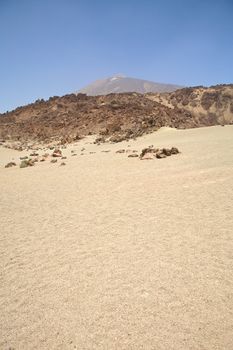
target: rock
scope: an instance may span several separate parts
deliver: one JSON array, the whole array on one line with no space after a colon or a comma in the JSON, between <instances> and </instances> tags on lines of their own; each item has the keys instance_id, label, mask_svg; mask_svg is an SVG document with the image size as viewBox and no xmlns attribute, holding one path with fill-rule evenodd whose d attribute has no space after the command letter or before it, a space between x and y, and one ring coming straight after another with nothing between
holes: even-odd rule
<instances>
[{"instance_id":1,"label":"rock","mask_svg":"<svg viewBox=\"0 0 233 350\"><path fill-rule=\"evenodd\" d=\"M123 135L115 135L113 136L108 140L113 143L117 143L125 140L125 136Z\"/></svg>"},{"instance_id":2,"label":"rock","mask_svg":"<svg viewBox=\"0 0 233 350\"><path fill-rule=\"evenodd\" d=\"M55 149L53 153L52 154L53 157L62 157L62 151L59 149Z\"/></svg>"},{"instance_id":3,"label":"rock","mask_svg":"<svg viewBox=\"0 0 233 350\"><path fill-rule=\"evenodd\" d=\"M105 129L101 129L99 132L99 135L105 136L109 134L109 129L107 128L103 128Z\"/></svg>"},{"instance_id":4,"label":"rock","mask_svg":"<svg viewBox=\"0 0 233 350\"><path fill-rule=\"evenodd\" d=\"M76 155L78 154L74 153L70 156L78 156Z\"/></svg>"},{"instance_id":5,"label":"rock","mask_svg":"<svg viewBox=\"0 0 233 350\"><path fill-rule=\"evenodd\" d=\"M71 143L73 140L71 136L67 135L68 136L64 136L60 141L60 145L63 145L67 143Z\"/></svg>"},{"instance_id":6,"label":"rock","mask_svg":"<svg viewBox=\"0 0 233 350\"><path fill-rule=\"evenodd\" d=\"M30 159L26 162L28 162L28 166L34 166L36 161L37 160Z\"/></svg>"},{"instance_id":7,"label":"rock","mask_svg":"<svg viewBox=\"0 0 233 350\"><path fill-rule=\"evenodd\" d=\"M53 159L52 158L51 163L56 163L57 161L57 159Z\"/></svg>"},{"instance_id":8,"label":"rock","mask_svg":"<svg viewBox=\"0 0 233 350\"><path fill-rule=\"evenodd\" d=\"M99 137L95 139L94 144L100 144L101 142L104 143L105 142L105 138L103 137Z\"/></svg>"},{"instance_id":9,"label":"rock","mask_svg":"<svg viewBox=\"0 0 233 350\"><path fill-rule=\"evenodd\" d=\"M150 146L146 148L144 148L141 152L140 157L142 158L145 154L150 153L157 153L158 151L159 150L152 147L154 146Z\"/></svg>"},{"instance_id":10,"label":"rock","mask_svg":"<svg viewBox=\"0 0 233 350\"><path fill-rule=\"evenodd\" d=\"M10 162L4 166L6 167L4 168L9 168L17 165L16 164L15 162Z\"/></svg>"},{"instance_id":11,"label":"rock","mask_svg":"<svg viewBox=\"0 0 233 350\"><path fill-rule=\"evenodd\" d=\"M135 153L131 154L129 154L128 157L132 158L139 157L139 155Z\"/></svg>"},{"instance_id":12,"label":"rock","mask_svg":"<svg viewBox=\"0 0 233 350\"><path fill-rule=\"evenodd\" d=\"M156 153L156 158L159 159L166 158L166 155L161 151L160 151Z\"/></svg>"},{"instance_id":13,"label":"rock","mask_svg":"<svg viewBox=\"0 0 233 350\"><path fill-rule=\"evenodd\" d=\"M39 156L39 154L35 152L34 152L29 155L33 157Z\"/></svg>"},{"instance_id":14,"label":"rock","mask_svg":"<svg viewBox=\"0 0 233 350\"><path fill-rule=\"evenodd\" d=\"M67 163L63 162L59 165L61 166L65 166L66 164Z\"/></svg>"},{"instance_id":15,"label":"rock","mask_svg":"<svg viewBox=\"0 0 233 350\"><path fill-rule=\"evenodd\" d=\"M116 153L125 153L125 149L119 149L121 150L117 150Z\"/></svg>"},{"instance_id":16,"label":"rock","mask_svg":"<svg viewBox=\"0 0 233 350\"><path fill-rule=\"evenodd\" d=\"M141 157L139 158L142 160L153 160L154 158L154 157L153 153L146 153Z\"/></svg>"},{"instance_id":17,"label":"rock","mask_svg":"<svg viewBox=\"0 0 233 350\"><path fill-rule=\"evenodd\" d=\"M180 153L178 149L179 148L173 147L172 146L171 150L170 150L172 155Z\"/></svg>"},{"instance_id":18,"label":"rock","mask_svg":"<svg viewBox=\"0 0 233 350\"><path fill-rule=\"evenodd\" d=\"M171 150L166 148L163 148L162 151L162 153L166 155L167 156L171 156Z\"/></svg>"},{"instance_id":19,"label":"rock","mask_svg":"<svg viewBox=\"0 0 233 350\"><path fill-rule=\"evenodd\" d=\"M24 160L28 159L28 156L24 156L19 158L21 159L19 160Z\"/></svg>"},{"instance_id":20,"label":"rock","mask_svg":"<svg viewBox=\"0 0 233 350\"><path fill-rule=\"evenodd\" d=\"M61 159L67 159L67 157L66 156L62 156Z\"/></svg>"},{"instance_id":21,"label":"rock","mask_svg":"<svg viewBox=\"0 0 233 350\"><path fill-rule=\"evenodd\" d=\"M25 168L30 166L34 166L35 162L31 159L27 160L25 160L21 161L20 166L20 168Z\"/></svg>"},{"instance_id":22,"label":"rock","mask_svg":"<svg viewBox=\"0 0 233 350\"><path fill-rule=\"evenodd\" d=\"M40 159L40 162L44 162L46 159L47 158L43 157Z\"/></svg>"}]
</instances>

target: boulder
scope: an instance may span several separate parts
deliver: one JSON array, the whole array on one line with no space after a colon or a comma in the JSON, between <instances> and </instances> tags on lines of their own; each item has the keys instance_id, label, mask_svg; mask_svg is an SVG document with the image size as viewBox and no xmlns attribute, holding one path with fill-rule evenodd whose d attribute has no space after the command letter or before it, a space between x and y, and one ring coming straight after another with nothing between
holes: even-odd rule
<instances>
[{"instance_id":1,"label":"boulder","mask_svg":"<svg viewBox=\"0 0 233 350\"><path fill-rule=\"evenodd\" d=\"M125 153L125 149L119 149L121 150L117 150L116 153Z\"/></svg>"}]
</instances>

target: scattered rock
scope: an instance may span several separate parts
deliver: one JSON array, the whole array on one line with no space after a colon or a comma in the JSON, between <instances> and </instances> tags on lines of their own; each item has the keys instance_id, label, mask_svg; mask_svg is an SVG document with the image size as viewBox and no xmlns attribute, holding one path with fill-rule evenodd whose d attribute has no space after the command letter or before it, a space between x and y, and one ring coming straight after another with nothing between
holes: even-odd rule
<instances>
[{"instance_id":1,"label":"scattered rock","mask_svg":"<svg viewBox=\"0 0 233 350\"><path fill-rule=\"evenodd\" d=\"M6 167L4 168L9 168L17 165L16 164L15 162L10 162L4 166Z\"/></svg>"},{"instance_id":2,"label":"scattered rock","mask_svg":"<svg viewBox=\"0 0 233 350\"><path fill-rule=\"evenodd\" d=\"M62 156L61 159L67 159L67 157L66 156Z\"/></svg>"},{"instance_id":3,"label":"scattered rock","mask_svg":"<svg viewBox=\"0 0 233 350\"><path fill-rule=\"evenodd\" d=\"M153 153L146 153L142 156L140 156L140 159L143 160L150 160L154 159L154 157Z\"/></svg>"},{"instance_id":4,"label":"scattered rock","mask_svg":"<svg viewBox=\"0 0 233 350\"><path fill-rule=\"evenodd\" d=\"M35 161L31 159L27 160L25 160L21 161L20 166L20 168L25 168L30 166L34 166L35 165Z\"/></svg>"},{"instance_id":5,"label":"scattered rock","mask_svg":"<svg viewBox=\"0 0 233 350\"><path fill-rule=\"evenodd\" d=\"M128 157L132 158L139 157L139 155L135 153L131 154L129 154Z\"/></svg>"},{"instance_id":6,"label":"scattered rock","mask_svg":"<svg viewBox=\"0 0 233 350\"><path fill-rule=\"evenodd\" d=\"M94 144L98 144L103 143L105 142L105 138L103 137L99 137L95 139Z\"/></svg>"},{"instance_id":7,"label":"scattered rock","mask_svg":"<svg viewBox=\"0 0 233 350\"><path fill-rule=\"evenodd\" d=\"M127 138L123 135L114 135L108 140L113 143L117 143L125 140Z\"/></svg>"},{"instance_id":8,"label":"scattered rock","mask_svg":"<svg viewBox=\"0 0 233 350\"><path fill-rule=\"evenodd\" d=\"M153 148L153 145L143 149L140 155L140 159L144 160L145 159L152 159L155 157L158 159L162 159L175 154L178 154L179 152L178 148L174 147L170 148L172 149L166 148L159 149Z\"/></svg>"},{"instance_id":9,"label":"scattered rock","mask_svg":"<svg viewBox=\"0 0 233 350\"><path fill-rule=\"evenodd\" d=\"M67 163L63 162L59 165L61 166L65 166L66 164Z\"/></svg>"},{"instance_id":10,"label":"scattered rock","mask_svg":"<svg viewBox=\"0 0 233 350\"><path fill-rule=\"evenodd\" d=\"M163 147L162 152L165 156L171 156L171 150L166 148L164 148Z\"/></svg>"},{"instance_id":11,"label":"scattered rock","mask_svg":"<svg viewBox=\"0 0 233 350\"><path fill-rule=\"evenodd\" d=\"M159 159L166 158L166 155L161 151L157 153L156 154L156 158Z\"/></svg>"},{"instance_id":12,"label":"scattered rock","mask_svg":"<svg viewBox=\"0 0 233 350\"><path fill-rule=\"evenodd\" d=\"M57 159L53 159L52 158L51 163L56 163L57 161Z\"/></svg>"},{"instance_id":13,"label":"scattered rock","mask_svg":"<svg viewBox=\"0 0 233 350\"><path fill-rule=\"evenodd\" d=\"M34 152L29 155L33 157L39 156L39 153L35 152Z\"/></svg>"},{"instance_id":14,"label":"scattered rock","mask_svg":"<svg viewBox=\"0 0 233 350\"><path fill-rule=\"evenodd\" d=\"M141 152L140 157L142 158L145 154L150 153L154 153L158 152L158 149L153 148L153 146L148 146L150 147L144 148Z\"/></svg>"},{"instance_id":15,"label":"scattered rock","mask_svg":"<svg viewBox=\"0 0 233 350\"><path fill-rule=\"evenodd\" d=\"M21 159L19 160L24 160L28 159L28 156L24 156L19 158Z\"/></svg>"},{"instance_id":16,"label":"scattered rock","mask_svg":"<svg viewBox=\"0 0 233 350\"><path fill-rule=\"evenodd\" d=\"M62 157L62 151L59 149L55 149L53 153L52 154L53 157Z\"/></svg>"},{"instance_id":17,"label":"scattered rock","mask_svg":"<svg viewBox=\"0 0 233 350\"><path fill-rule=\"evenodd\" d=\"M119 149L121 150L117 150L116 153L125 153L125 149Z\"/></svg>"},{"instance_id":18,"label":"scattered rock","mask_svg":"<svg viewBox=\"0 0 233 350\"><path fill-rule=\"evenodd\" d=\"M178 149L179 148L173 147L171 149L171 153L172 155L180 153Z\"/></svg>"}]
</instances>

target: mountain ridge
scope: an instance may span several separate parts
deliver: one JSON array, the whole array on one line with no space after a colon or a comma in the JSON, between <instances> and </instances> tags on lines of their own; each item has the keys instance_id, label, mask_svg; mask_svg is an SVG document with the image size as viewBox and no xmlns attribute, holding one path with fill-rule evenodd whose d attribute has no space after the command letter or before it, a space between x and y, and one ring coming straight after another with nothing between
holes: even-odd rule
<instances>
[{"instance_id":1,"label":"mountain ridge","mask_svg":"<svg viewBox=\"0 0 233 350\"><path fill-rule=\"evenodd\" d=\"M24 143L28 140L43 142L49 142L53 140L64 143L73 141L91 134L100 135L101 141L109 140L115 142L126 139L134 138L157 130L161 127L165 126L182 129L216 125L233 124L233 84L213 86L209 88L203 87L185 88L169 93L150 93L146 94L134 93L115 93L99 96L88 96L82 93L65 95L61 97L55 96L47 100L38 100L31 104L16 109L0 116L0 139L11 140L17 140Z\"/></svg>"},{"instance_id":2,"label":"mountain ridge","mask_svg":"<svg viewBox=\"0 0 233 350\"><path fill-rule=\"evenodd\" d=\"M125 76L121 74L118 74L113 76L102 79L97 80L89 84L85 87L79 90L77 93L84 93L90 96L106 95L110 93L125 93L130 92L145 93L152 92L157 93L168 92L172 92L178 89L184 88L185 87L173 84L168 84L156 82L130 77Z\"/></svg>"}]
</instances>

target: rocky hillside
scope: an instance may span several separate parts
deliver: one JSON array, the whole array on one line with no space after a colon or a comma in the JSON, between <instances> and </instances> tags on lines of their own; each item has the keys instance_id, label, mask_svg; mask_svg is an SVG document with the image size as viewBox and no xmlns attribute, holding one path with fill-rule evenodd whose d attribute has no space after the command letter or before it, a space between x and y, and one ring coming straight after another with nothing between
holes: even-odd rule
<instances>
[{"instance_id":1,"label":"rocky hillside","mask_svg":"<svg viewBox=\"0 0 233 350\"><path fill-rule=\"evenodd\" d=\"M115 93L134 92L143 93L152 92L156 93L167 92L171 92L176 90L182 88L181 86L170 84L158 83L145 80L127 77L121 75L117 75L112 77L96 81L87 86L78 92L84 93L91 96L101 95L105 95L111 93Z\"/></svg>"},{"instance_id":2,"label":"rocky hillside","mask_svg":"<svg viewBox=\"0 0 233 350\"><path fill-rule=\"evenodd\" d=\"M47 141L54 140L63 143L72 141L89 134L100 134L98 143L107 139L115 142L125 139L133 138L158 129L163 126L168 126L178 128L189 128L227 123L233 123L233 85L227 85L208 88L199 87L195 88L185 88L169 94L142 94L134 93L112 94L104 96L88 96L84 94L73 94L60 97L51 97L48 101L40 100L26 106L18 108L11 112L0 115L0 138L16 140L23 142L27 140Z\"/></svg>"},{"instance_id":3,"label":"rocky hillside","mask_svg":"<svg viewBox=\"0 0 233 350\"><path fill-rule=\"evenodd\" d=\"M171 93L157 94L151 94L147 96L154 101L158 102L169 108L176 109L182 109L192 113L192 114L198 122L202 120L208 123L207 120L211 123L216 124L231 124L233 121L233 84L229 85L220 85L214 86L207 88L202 86L198 87L193 87L181 89Z\"/></svg>"}]
</instances>

